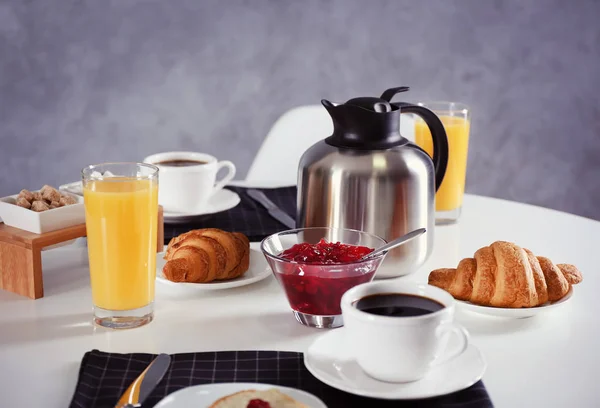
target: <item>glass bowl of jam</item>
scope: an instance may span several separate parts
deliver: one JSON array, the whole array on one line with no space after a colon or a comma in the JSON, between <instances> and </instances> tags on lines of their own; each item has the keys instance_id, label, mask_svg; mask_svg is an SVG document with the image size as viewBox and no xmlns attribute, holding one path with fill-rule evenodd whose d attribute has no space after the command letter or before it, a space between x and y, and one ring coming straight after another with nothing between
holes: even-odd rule
<instances>
[{"instance_id":1,"label":"glass bowl of jam","mask_svg":"<svg viewBox=\"0 0 600 408\"><path fill-rule=\"evenodd\" d=\"M264 239L261 244L261 248L274 274L284 291L296 319L304 325L320 328L335 328L343 325L340 303L342 295L349 289L357 285L371 281L377 269L385 257L385 253L363 261L358 261L363 257L387 242L383 239L373 234L355 230L322 227L324 228L308 228L289 230L274 234Z\"/></svg>"}]
</instances>

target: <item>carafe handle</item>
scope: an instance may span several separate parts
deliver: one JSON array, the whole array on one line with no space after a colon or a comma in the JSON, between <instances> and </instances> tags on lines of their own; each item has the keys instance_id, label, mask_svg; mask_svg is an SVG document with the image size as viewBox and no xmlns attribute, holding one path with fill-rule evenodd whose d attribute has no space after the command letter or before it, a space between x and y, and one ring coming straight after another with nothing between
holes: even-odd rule
<instances>
[{"instance_id":1,"label":"carafe handle","mask_svg":"<svg viewBox=\"0 0 600 408\"><path fill-rule=\"evenodd\" d=\"M423 119L429 128L433 141L433 155L432 159L435 171L435 190L437 191L441 185L447 168L449 154L448 139L443 124L434 112L424 107L403 102L397 102L393 104L399 107L401 113L411 113L415 114Z\"/></svg>"}]
</instances>

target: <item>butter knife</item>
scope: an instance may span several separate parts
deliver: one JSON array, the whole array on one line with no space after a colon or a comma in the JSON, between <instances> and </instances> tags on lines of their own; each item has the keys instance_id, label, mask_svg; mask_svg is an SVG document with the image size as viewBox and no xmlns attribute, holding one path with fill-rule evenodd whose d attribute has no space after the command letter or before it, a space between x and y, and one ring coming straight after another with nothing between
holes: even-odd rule
<instances>
[{"instance_id":1,"label":"butter knife","mask_svg":"<svg viewBox=\"0 0 600 408\"><path fill-rule=\"evenodd\" d=\"M289 228L295 228L296 224L295 220L282 210L276 205L262 192L258 190L254 189L250 189L246 192L252 199L259 203L268 210L269 214L274 218Z\"/></svg>"},{"instance_id":2,"label":"butter knife","mask_svg":"<svg viewBox=\"0 0 600 408\"><path fill-rule=\"evenodd\" d=\"M151 393L161 380L166 372L171 362L171 357L167 354L159 354L141 374L132 383L121 397L115 406L115 408L133 408L140 407L145 400Z\"/></svg>"}]
</instances>

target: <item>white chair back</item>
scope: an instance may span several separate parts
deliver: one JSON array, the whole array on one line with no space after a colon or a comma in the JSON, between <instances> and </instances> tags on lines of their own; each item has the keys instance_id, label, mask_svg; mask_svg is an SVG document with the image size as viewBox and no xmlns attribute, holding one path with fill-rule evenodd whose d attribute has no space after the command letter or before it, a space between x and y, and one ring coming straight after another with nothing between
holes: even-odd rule
<instances>
[{"instance_id":1,"label":"white chair back","mask_svg":"<svg viewBox=\"0 0 600 408\"><path fill-rule=\"evenodd\" d=\"M308 105L294 108L283 114L274 124L264 140L246 176L246 182L254 182L271 181L283 185L295 185L297 181L297 171L300 158L309 147L332 134L333 128L331 119L325 108L320 105Z\"/></svg>"}]
</instances>

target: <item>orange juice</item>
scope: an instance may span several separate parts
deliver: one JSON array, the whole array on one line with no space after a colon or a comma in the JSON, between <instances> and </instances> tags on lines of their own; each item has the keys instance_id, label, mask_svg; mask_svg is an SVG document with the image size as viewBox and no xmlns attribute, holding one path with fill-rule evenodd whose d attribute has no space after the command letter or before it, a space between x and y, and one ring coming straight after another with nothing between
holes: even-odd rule
<instances>
[{"instance_id":1,"label":"orange juice","mask_svg":"<svg viewBox=\"0 0 600 408\"><path fill-rule=\"evenodd\" d=\"M93 302L96 307L111 310L129 310L143 307L154 301L156 262L158 195L158 185L156 180L115 177L103 180L91 180L84 183L84 195L90 272Z\"/></svg>"},{"instance_id":2,"label":"orange juice","mask_svg":"<svg viewBox=\"0 0 600 408\"><path fill-rule=\"evenodd\" d=\"M445 128L448 140L449 150L449 158L446 172L441 185L436 194L436 211L447 211L454 210L461 207L464 193L469 139L470 124L469 120L462 117L443 116L439 116ZM415 126L415 142L431 156L433 153L433 141L428 127L423 120L417 119Z\"/></svg>"}]
</instances>

